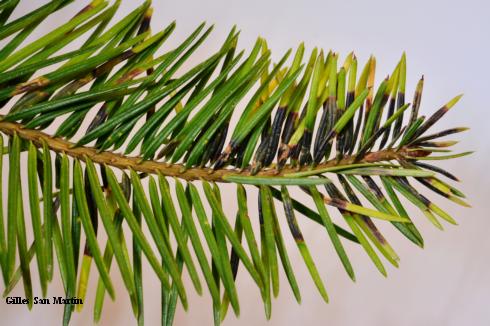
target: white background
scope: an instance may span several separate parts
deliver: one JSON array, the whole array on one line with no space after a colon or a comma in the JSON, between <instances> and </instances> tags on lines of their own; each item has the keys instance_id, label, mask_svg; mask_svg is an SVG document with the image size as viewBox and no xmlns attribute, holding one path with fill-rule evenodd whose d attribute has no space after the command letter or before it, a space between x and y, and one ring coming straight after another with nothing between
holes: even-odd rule
<instances>
[{"instance_id":1,"label":"white background","mask_svg":"<svg viewBox=\"0 0 490 326\"><path fill-rule=\"evenodd\" d=\"M287 233L286 240L300 286L303 300L301 306L295 303L285 277L281 275L281 293L273 303L272 320L265 321L261 300L249 277L242 272L238 279L238 290L241 306L241 317L237 319L230 313L224 325L379 325L490 325L490 229L489 214L485 212L490 200L489 184L490 150L488 143L490 119L489 111L490 69L489 59L490 7L487 1L468 0L464 1L327 1L251 0L163 1L154 2L153 30L157 31L173 20L177 20L177 28L168 43L167 48L176 44L203 20L217 25L200 53L191 60L190 64L197 62L218 48L234 23L241 31L239 48L250 48L258 35L266 38L276 60L288 49L304 41L308 51L315 46L339 52L342 59L351 51L355 51L360 63L364 63L371 53L377 57L377 80L390 73L405 50L408 58L407 100L411 100L414 87L421 74L426 75L421 114L429 115L455 95L464 92L465 96L435 128L441 129L458 126L471 126L471 131L450 138L461 140L458 150L477 150L472 156L445 162L443 166L459 175L463 181L458 187L467 194L473 209L464 209L433 196L459 223L459 227L447 226L444 232L437 231L415 210L410 210L425 239L425 250L418 249L389 228L382 228L401 258L400 269L387 266L388 279L380 275L359 247L344 241L357 275L357 283L350 281L333 251L324 230L313 223L301 222L303 231L329 292L331 302L326 306L318 295L291 237ZM62 306L35 306L30 313L26 307L8 305L2 300L0 304L1 325L52 325L61 323ZM212 325L211 299L194 295L187 278L190 308L186 314L179 306L175 325ZM113 273L119 296L115 303L106 302L101 325L135 325L122 282L117 274ZM145 275L145 318L149 326L159 323L159 285L147 265ZM52 17L32 37L40 36L78 11L87 1L77 1ZM93 272L84 312L74 315L72 325L91 324L95 279ZM16 16L40 5L44 2L22 0ZM139 1L123 1L118 17L135 7ZM62 295L62 288L58 277L50 289L50 295ZM236 207L234 191L223 200ZM20 285L13 293L22 296L23 292ZM39 294L38 280L34 277L35 291Z\"/></svg>"}]
</instances>

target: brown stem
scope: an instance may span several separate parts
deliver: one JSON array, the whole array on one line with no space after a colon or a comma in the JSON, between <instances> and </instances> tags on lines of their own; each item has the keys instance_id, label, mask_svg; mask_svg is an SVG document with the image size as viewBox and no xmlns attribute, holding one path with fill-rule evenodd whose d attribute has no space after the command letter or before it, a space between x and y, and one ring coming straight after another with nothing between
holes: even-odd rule
<instances>
[{"instance_id":1,"label":"brown stem","mask_svg":"<svg viewBox=\"0 0 490 326\"><path fill-rule=\"evenodd\" d=\"M126 156L108 151L98 152L95 148L83 146L77 148L73 143L58 137L54 137L41 131L30 129L25 129L22 124L12 122L0 121L0 131L5 134L12 135L15 133L21 138L25 140L32 141L35 146L42 147L44 141L52 151L59 153L64 153L70 157L79 159L85 161L86 157L90 158L93 162L110 166L122 169L132 169L138 172L154 174L159 172L166 176L177 177L186 180L197 180L201 179L209 181L222 182L226 182L222 177L232 174L250 175L250 171L247 169L243 171L235 168L227 169L226 168L214 170L207 168L186 168L181 164L171 164L149 160L145 161L138 157ZM397 151L392 149L389 149L376 152L367 153L360 162L372 163L382 161L397 160L408 153L408 148L403 147ZM261 170L256 176L279 176L290 173L297 172L297 168L287 165L279 172L273 167ZM316 168L320 169L338 165L346 165L354 163L354 156L347 156L339 161L335 159L319 164ZM409 155L415 155L412 150Z\"/></svg>"}]
</instances>

